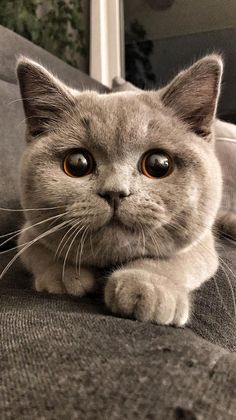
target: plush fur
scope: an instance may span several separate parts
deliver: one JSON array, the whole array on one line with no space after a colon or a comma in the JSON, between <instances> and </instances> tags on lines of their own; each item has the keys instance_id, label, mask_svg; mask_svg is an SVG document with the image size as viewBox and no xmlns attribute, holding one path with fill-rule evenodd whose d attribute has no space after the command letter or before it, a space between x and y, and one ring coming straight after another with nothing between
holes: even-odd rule
<instances>
[{"instance_id":1,"label":"plush fur","mask_svg":"<svg viewBox=\"0 0 236 420\"><path fill-rule=\"evenodd\" d=\"M216 234L220 237L226 237L235 241L236 241L236 214L231 211L223 210L220 208L215 221L214 230ZM112 83L112 92L137 91L143 92L142 90L136 87L136 86L120 77L114 77ZM216 137L228 137L228 127L234 127L232 124L226 123L216 118L212 126L215 133ZM225 189L227 191L226 195L230 194L230 198L232 193L229 194L227 184L230 180L226 179L226 185L223 181L223 190ZM233 178L232 170L231 168L230 175ZM228 207L232 207L232 203L230 203ZM225 156L223 161L225 167ZM216 145L216 152L217 150L217 143ZM232 168L232 165L228 167ZM219 152L217 154L219 157ZM229 199L232 201L232 198ZM230 132L229 136L231 136Z\"/></svg>"},{"instance_id":2,"label":"plush fur","mask_svg":"<svg viewBox=\"0 0 236 420\"><path fill-rule=\"evenodd\" d=\"M223 62L219 56L212 55L204 58L182 72L167 86L158 91L139 91L105 94L87 91L81 92L69 88L38 64L25 58L19 59L17 71L27 122L27 146L21 163L21 199L25 214L26 222L19 239L19 253L25 265L34 275L36 290L81 296L94 290L99 284L98 280L102 269L106 268L109 273L104 280L104 297L106 305L115 313L161 324L184 325L190 317L190 293L214 274L218 266L218 261L212 229L221 199L221 170L214 151L214 137L212 129L219 94ZM150 149L161 149L171 155L174 161L174 171L168 176L161 179L148 178L140 172L139 162L142 155ZM96 169L92 174L79 178L69 177L62 169L63 158L68 151L81 147L89 150L96 162ZM108 193L117 193L120 197L115 219L113 208L104 197Z\"/></svg>"}]
</instances>

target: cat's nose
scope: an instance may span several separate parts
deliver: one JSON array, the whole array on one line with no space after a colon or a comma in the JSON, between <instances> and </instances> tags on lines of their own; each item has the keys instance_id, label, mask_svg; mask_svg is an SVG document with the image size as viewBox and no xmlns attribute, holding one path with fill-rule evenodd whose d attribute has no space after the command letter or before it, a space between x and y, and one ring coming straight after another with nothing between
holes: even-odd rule
<instances>
[{"instance_id":1,"label":"cat's nose","mask_svg":"<svg viewBox=\"0 0 236 420\"><path fill-rule=\"evenodd\" d=\"M119 206L122 199L129 196L130 194L124 191L104 191L106 192L99 193L99 196L106 200L110 206L114 208L114 210L117 210Z\"/></svg>"}]
</instances>

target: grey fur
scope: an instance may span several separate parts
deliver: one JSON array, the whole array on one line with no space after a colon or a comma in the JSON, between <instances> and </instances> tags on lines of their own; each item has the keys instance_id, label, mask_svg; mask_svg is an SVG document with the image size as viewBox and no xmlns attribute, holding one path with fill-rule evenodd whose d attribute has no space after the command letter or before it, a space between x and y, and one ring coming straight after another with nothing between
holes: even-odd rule
<instances>
[{"instance_id":1,"label":"grey fur","mask_svg":"<svg viewBox=\"0 0 236 420\"><path fill-rule=\"evenodd\" d=\"M220 209L218 213L217 217L215 221L214 230L219 236L225 236L231 239L236 240L236 215L231 211L224 210ZM138 89L141 93L143 91L136 86L120 77L115 77L112 82L112 92L137 91ZM215 119L213 126L214 131L217 137L225 137L225 131L228 132L225 128L225 124L231 124L227 123L222 123L222 120ZM231 171L227 172L227 182L233 184L234 175L231 167ZM223 190L225 190L228 196L228 189L227 184L223 186ZM225 159L224 154L222 160L225 161L226 157ZM225 165L223 166L227 169ZM218 155L219 157L219 150Z\"/></svg>"},{"instance_id":2,"label":"grey fur","mask_svg":"<svg viewBox=\"0 0 236 420\"><path fill-rule=\"evenodd\" d=\"M190 316L190 293L213 275L218 267L218 261L212 229L221 199L221 170L214 151L214 137L212 129L219 93L222 69L222 61L220 57L213 55L204 58L180 74L166 87L158 91L144 92L140 91L106 94L86 91L80 92L70 89L39 65L25 58L19 59L18 74L28 125L27 139L28 143L21 165L21 200L25 211L26 223L19 239L21 258L28 269L34 274L35 286L38 291L46 290L53 293L67 293L80 296L95 289L101 268L109 268L110 272L105 281L104 299L107 305L114 313L165 324L185 325ZM153 148L164 149L175 158L175 168L171 175L162 179L151 179L140 173L138 163L143 153ZM67 151L79 147L89 149L97 164L95 173L81 178L71 178L62 171L63 156ZM119 222L110 222L113 212L109 204L100 196L108 191L121 192L124 196L118 209ZM55 257L58 246L67 231L60 250ZM29 211L28 208L48 208L48 210ZM53 216L49 221L41 222Z\"/></svg>"}]
</instances>

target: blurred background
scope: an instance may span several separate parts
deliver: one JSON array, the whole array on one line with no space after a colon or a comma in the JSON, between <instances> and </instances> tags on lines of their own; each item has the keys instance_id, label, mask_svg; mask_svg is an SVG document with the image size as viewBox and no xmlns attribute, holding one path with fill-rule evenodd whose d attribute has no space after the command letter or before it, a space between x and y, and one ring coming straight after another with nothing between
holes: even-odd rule
<instances>
[{"instance_id":1,"label":"blurred background","mask_svg":"<svg viewBox=\"0 0 236 420\"><path fill-rule=\"evenodd\" d=\"M226 63L223 90L219 110L221 116L226 120L236 122L236 105L234 97L236 93L236 0L89 0L0 0L0 24L12 30L52 53L71 65L81 70L106 85L110 87L113 77L120 76L141 88L158 88L167 82L181 69L207 53L216 52L222 53Z\"/></svg>"},{"instance_id":2,"label":"blurred background","mask_svg":"<svg viewBox=\"0 0 236 420\"><path fill-rule=\"evenodd\" d=\"M88 73L89 65L88 59L89 55L89 30L90 26L89 17L89 0L0 0L0 24L12 30L52 53L73 66L82 70Z\"/></svg>"}]
</instances>

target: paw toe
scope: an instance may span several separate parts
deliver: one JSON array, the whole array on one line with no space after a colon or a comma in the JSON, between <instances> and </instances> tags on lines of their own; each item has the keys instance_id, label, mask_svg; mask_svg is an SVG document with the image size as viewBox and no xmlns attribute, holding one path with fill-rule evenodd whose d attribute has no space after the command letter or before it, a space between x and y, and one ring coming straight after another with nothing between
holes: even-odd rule
<instances>
[{"instance_id":1,"label":"paw toe","mask_svg":"<svg viewBox=\"0 0 236 420\"><path fill-rule=\"evenodd\" d=\"M154 317L154 321L162 325L168 325L172 323L174 318L176 303L174 298L172 294L169 290L159 286L160 287L157 287L155 292L156 294L156 300Z\"/></svg>"},{"instance_id":2,"label":"paw toe","mask_svg":"<svg viewBox=\"0 0 236 420\"><path fill-rule=\"evenodd\" d=\"M179 326L184 326L187 322L189 318L190 306L189 298L187 294L188 293L180 295L177 298L176 305L176 309L174 319L174 325Z\"/></svg>"},{"instance_id":3,"label":"paw toe","mask_svg":"<svg viewBox=\"0 0 236 420\"><path fill-rule=\"evenodd\" d=\"M92 290L94 286L94 278L93 274L89 271L85 269L81 269L80 272L76 273L75 268L70 268L72 269L67 269L66 274L64 280L64 282L67 292L68 293L72 295L81 297Z\"/></svg>"},{"instance_id":4,"label":"paw toe","mask_svg":"<svg viewBox=\"0 0 236 420\"><path fill-rule=\"evenodd\" d=\"M105 302L108 307L113 313L117 313L126 316L132 316L138 320L143 321L151 321L163 325L170 325L182 326L187 322L189 315L189 298L185 291L180 292L169 288L164 285L155 284L147 273L141 270L125 269L113 273L108 280L105 290Z\"/></svg>"},{"instance_id":5,"label":"paw toe","mask_svg":"<svg viewBox=\"0 0 236 420\"><path fill-rule=\"evenodd\" d=\"M126 316L133 316L137 319L143 321L151 319L154 309L155 300L154 297L154 286L151 284L143 281L140 277L140 270L137 274L134 270L127 271L127 273L124 272L120 273L118 272L113 274L108 281L105 291L105 304L115 313L119 313Z\"/></svg>"}]
</instances>

